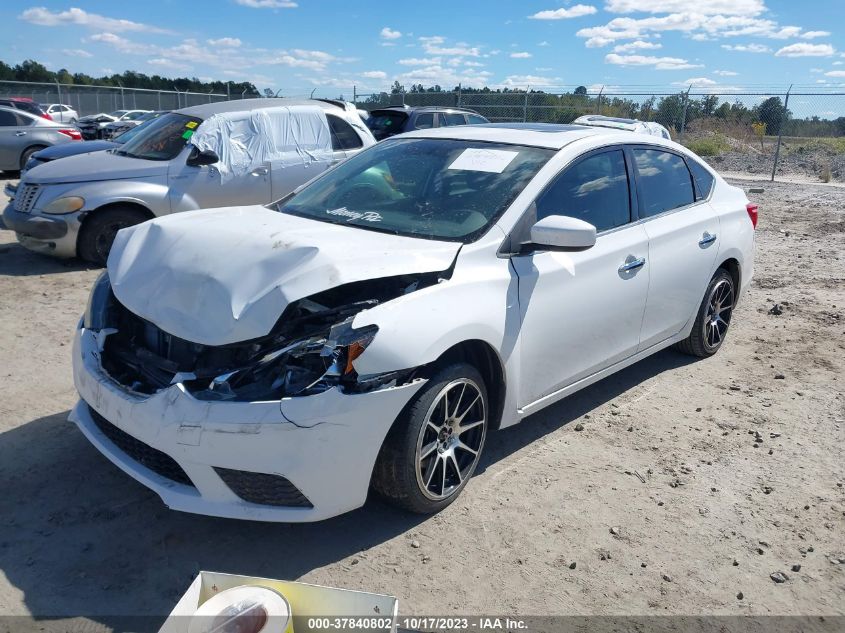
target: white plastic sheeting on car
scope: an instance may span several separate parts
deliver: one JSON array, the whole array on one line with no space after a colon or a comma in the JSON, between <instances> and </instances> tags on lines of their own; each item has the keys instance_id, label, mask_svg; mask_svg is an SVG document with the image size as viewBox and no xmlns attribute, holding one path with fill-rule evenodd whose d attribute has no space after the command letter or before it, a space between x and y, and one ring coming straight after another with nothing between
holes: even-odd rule
<instances>
[{"instance_id":1,"label":"white plastic sheeting on car","mask_svg":"<svg viewBox=\"0 0 845 633\"><path fill-rule=\"evenodd\" d=\"M321 291L358 281L449 269L462 244L399 236L284 214L259 206L192 211L155 219L119 231L109 255L108 271L115 296L126 308L173 335L199 344L220 345L248 340L268 334L288 304Z\"/></svg>"},{"instance_id":2,"label":"white plastic sheeting on car","mask_svg":"<svg viewBox=\"0 0 845 633\"><path fill-rule=\"evenodd\" d=\"M324 111L316 106L281 106L248 111L228 112L215 114L202 122L189 141L201 151L210 150L216 153L221 160L214 165L223 182L242 175L268 162L275 168L283 168L290 165L305 165L316 162L331 163L333 153L330 129Z\"/></svg>"}]
</instances>

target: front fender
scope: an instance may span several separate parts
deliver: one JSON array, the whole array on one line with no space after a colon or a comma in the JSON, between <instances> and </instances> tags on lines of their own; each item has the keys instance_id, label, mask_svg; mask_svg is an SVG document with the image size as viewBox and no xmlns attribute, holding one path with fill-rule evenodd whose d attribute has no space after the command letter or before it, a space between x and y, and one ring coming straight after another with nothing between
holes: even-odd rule
<instances>
[{"instance_id":1,"label":"front fender","mask_svg":"<svg viewBox=\"0 0 845 633\"><path fill-rule=\"evenodd\" d=\"M156 216L164 215L170 213L170 205L166 181L158 182L153 182L133 180L117 180L115 181L104 181L89 183L80 183L76 186L64 191L62 196L80 196L86 201L82 213L88 213L104 206L117 203L129 203L144 207Z\"/></svg>"},{"instance_id":2,"label":"front fender","mask_svg":"<svg viewBox=\"0 0 845 633\"><path fill-rule=\"evenodd\" d=\"M353 364L358 374L365 375L412 368L433 362L454 345L471 340L479 340L487 343L496 350L505 364L512 353L519 330L518 280L508 260L495 257L495 250L502 238L500 230L488 246L464 247L460 253L451 279L405 295L358 314L352 325L357 328L375 323L379 329L373 341Z\"/></svg>"}]
</instances>

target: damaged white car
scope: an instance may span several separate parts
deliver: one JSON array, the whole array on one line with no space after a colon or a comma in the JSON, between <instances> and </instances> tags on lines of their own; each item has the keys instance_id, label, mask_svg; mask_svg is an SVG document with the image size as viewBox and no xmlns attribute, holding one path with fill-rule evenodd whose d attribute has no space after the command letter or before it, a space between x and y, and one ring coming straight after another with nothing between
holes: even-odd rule
<instances>
[{"instance_id":1,"label":"damaged white car","mask_svg":"<svg viewBox=\"0 0 845 633\"><path fill-rule=\"evenodd\" d=\"M489 430L508 426L575 391L671 344L700 357L713 355L723 343L738 296L752 278L756 207L682 146L663 139L598 128L507 124L425 130L399 136L364 150L276 204L182 213L121 230L76 334L73 356L75 383L81 398L70 417L102 453L177 510L228 517L285 522L322 520L363 505L371 488L396 504L416 512L435 512L454 500L476 470Z\"/></svg>"}]
</instances>

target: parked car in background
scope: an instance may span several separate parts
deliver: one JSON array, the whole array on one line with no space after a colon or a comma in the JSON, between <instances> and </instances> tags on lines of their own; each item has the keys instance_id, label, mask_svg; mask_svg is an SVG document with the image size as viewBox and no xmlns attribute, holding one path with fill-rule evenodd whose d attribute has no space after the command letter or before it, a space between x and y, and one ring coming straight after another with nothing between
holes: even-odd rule
<instances>
[{"instance_id":1,"label":"parked car in background","mask_svg":"<svg viewBox=\"0 0 845 633\"><path fill-rule=\"evenodd\" d=\"M40 104L40 106L54 121L73 124L77 122L79 116L77 112L69 106L62 104Z\"/></svg>"},{"instance_id":2,"label":"parked car in background","mask_svg":"<svg viewBox=\"0 0 845 633\"><path fill-rule=\"evenodd\" d=\"M43 164L24 173L13 199L2 213L5 225L16 231L19 242L29 249L64 257L77 256L103 265L118 230L161 215L190 210L245 204L266 204L279 199L334 164L376 142L352 106L342 102L317 100L253 99L204 104L164 114L136 128L139 132L125 143L108 151L82 154Z\"/></svg>"},{"instance_id":3,"label":"parked car in background","mask_svg":"<svg viewBox=\"0 0 845 633\"><path fill-rule=\"evenodd\" d=\"M646 122L635 119L631 119L598 115L584 115L576 119L571 123L578 125L624 130L656 136L666 139L671 139L671 136L667 128L660 124L655 122Z\"/></svg>"},{"instance_id":4,"label":"parked car in background","mask_svg":"<svg viewBox=\"0 0 845 633\"><path fill-rule=\"evenodd\" d=\"M50 120L52 120L51 116L47 114L45 110L38 104L31 99L22 97L5 97L0 99L0 106L14 108L25 111L40 117Z\"/></svg>"},{"instance_id":5,"label":"parked car in background","mask_svg":"<svg viewBox=\"0 0 845 633\"><path fill-rule=\"evenodd\" d=\"M103 138L102 132L106 125L118 121L136 119L149 111L143 110L117 110L110 113L101 113L80 118L76 124L82 134L84 139L99 139Z\"/></svg>"},{"instance_id":6,"label":"parked car in background","mask_svg":"<svg viewBox=\"0 0 845 633\"><path fill-rule=\"evenodd\" d=\"M72 127L51 121L23 110L0 106L0 170L17 172L23 168L33 153L47 147L82 140L78 130Z\"/></svg>"},{"instance_id":7,"label":"parked car in background","mask_svg":"<svg viewBox=\"0 0 845 633\"><path fill-rule=\"evenodd\" d=\"M74 381L80 397L70 416L93 445L121 469L157 493L169 507L188 512L261 521L317 521L362 506L371 487L393 504L414 512L433 513L452 503L466 486L482 456L488 431L513 425L561 399L670 345L697 357L713 356L726 340L737 300L752 280L757 207L686 148L665 139L602 128L518 123L416 131L375 144L273 206L241 206L156 219L120 232L105 271L95 284L73 345Z\"/></svg>"},{"instance_id":8,"label":"parked car in background","mask_svg":"<svg viewBox=\"0 0 845 633\"><path fill-rule=\"evenodd\" d=\"M135 117L129 117L106 124L102 130L101 135L103 139L112 139L128 130L138 126L169 111L150 111Z\"/></svg>"},{"instance_id":9,"label":"parked car in background","mask_svg":"<svg viewBox=\"0 0 845 633\"><path fill-rule=\"evenodd\" d=\"M459 108L391 106L370 111L370 117L365 121L377 140L382 140L394 135L414 130L472 124L485 124L489 122L486 118L471 110Z\"/></svg>"}]
</instances>

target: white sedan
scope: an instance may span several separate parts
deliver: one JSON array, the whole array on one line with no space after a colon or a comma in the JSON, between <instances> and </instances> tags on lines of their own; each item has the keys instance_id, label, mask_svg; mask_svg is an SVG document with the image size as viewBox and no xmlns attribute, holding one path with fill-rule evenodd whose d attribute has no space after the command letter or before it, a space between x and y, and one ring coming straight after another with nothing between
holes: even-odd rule
<instances>
[{"instance_id":1,"label":"white sedan","mask_svg":"<svg viewBox=\"0 0 845 633\"><path fill-rule=\"evenodd\" d=\"M225 517L286 522L321 520L362 506L371 488L401 507L424 514L437 511L455 500L476 469L489 431L511 425L574 392L670 345L702 358L716 353L724 342L736 303L752 278L756 207L683 146L657 137L583 126L499 124L425 130L398 136L362 151L276 204L190 212L159 218L120 231L76 334L73 357L75 383L81 397L70 417L103 454L178 510Z\"/></svg>"}]
</instances>

